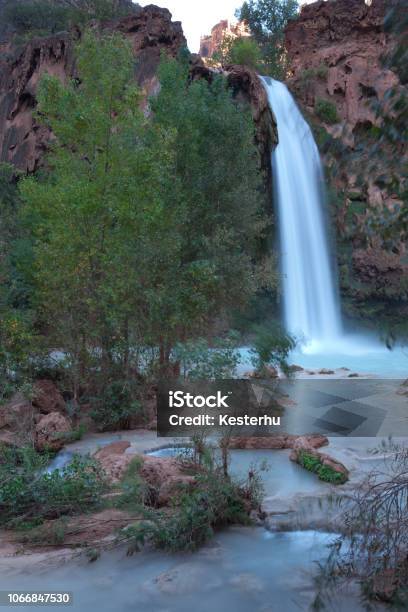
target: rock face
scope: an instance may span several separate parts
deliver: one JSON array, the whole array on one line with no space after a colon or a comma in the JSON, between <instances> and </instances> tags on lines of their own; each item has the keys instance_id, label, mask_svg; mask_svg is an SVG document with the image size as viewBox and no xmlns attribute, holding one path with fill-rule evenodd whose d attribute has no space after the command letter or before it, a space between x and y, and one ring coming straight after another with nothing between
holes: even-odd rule
<instances>
[{"instance_id":1,"label":"rock face","mask_svg":"<svg viewBox=\"0 0 408 612\"><path fill-rule=\"evenodd\" d=\"M32 115L37 103L36 94L41 74L48 73L59 78L63 81L75 75L73 52L75 33L64 33L51 37L34 39L21 49L14 47L10 42L0 46L0 162L8 162L24 172L32 172L37 169L46 149L50 134L46 127L38 125ZM137 82L147 93L151 93L157 85L155 74L162 50L174 57L186 43L180 23L171 21L170 11L151 5L144 8L136 7L135 13L122 19L106 23L102 27L102 31L118 31L130 40L136 58L135 75Z\"/></svg>"},{"instance_id":2,"label":"rock face","mask_svg":"<svg viewBox=\"0 0 408 612\"><path fill-rule=\"evenodd\" d=\"M66 409L65 401L56 385L50 380L39 380L34 383L32 404L38 409L41 414L48 414L52 412L59 412L63 414L65 413Z\"/></svg>"},{"instance_id":3,"label":"rock face","mask_svg":"<svg viewBox=\"0 0 408 612\"><path fill-rule=\"evenodd\" d=\"M387 218L397 218L405 205L407 152L403 135L407 119L407 81L402 59L406 42L401 26L407 18L403 2L399 0L373 0L369 5L362 0L328 0L302 6L298 19L289 22L286 31L286 42L291 70L288 84L312 126L325 164L334 219L337 225L339 276L346 312L353 317L358 316L367 300L375 300L381 312L391 312L387 305L392 304L399 309L400 319L407 316L408 277L406 237L399 221L387 232Z\"/></svg>"},{"instance_id":4,"label":"rock face","mask_svg":"<svg viewBox=\"0 0 408 612\"><path fill-rule=\"evenodd\" d=\"M73 430L69 419L57 412L53 412L42 417L37 424L35 430L35 446L38 451L47 451L45 450L57 451L61 450L65 443L64 434L68 434Z\"/></svg>"},{"instance_id":5,"label":"rock face","mask_svg":"<svg viewBox=\"0 0 408 612\"><path fill-rule=\"evenodd\" d=\"M14 430L19 426L23 427L24 424L27 424L27 432L30 429L29 424L34 418L34 412L32 405L24 396L17 392L10 401L0 407L0 429L7 428Z\"/></svg>"},{"instance_id":6,"label":"rock face","mask_svg":"<svg viewBox=\"0 0 408 612\"><path fill-rule=\"evenodd\" d=\"M51 135L47 128L38 124L33 116L37 103L36 96L39 80L45 72L65 81L75 75L75 68L73 48L75 41L81 36L79 31L32 40L22 48L16 48L11 42L0 45L0 162L10 163L23 172L33 172L40 166ZM94 23L92 27L103 32L121 32L131 43L135 58L135 79L142 90L144 99L158 90L159 84L156 74L162 51L175 58L182 47L187 46L180 22L173 22L169 10L150 5L146 7L135 7L133 14L121 19L100 24ZM237 100L250 103L256 127L256 139L261 151L262 165L268 178L268 189L271 183L270 153L277 140L276 122L269 108L266 94L256 74L241 66L230 66L226 75ZM212 71L207 68L198 56L193 56L191 67L191 78L212 78Z\"/></svg>"},{"instance_id":7,"label":"rock face","mask_svg":"<svg viewBox=\"0 0 408 612\"><path fill-rule=\"evenodd\" d=\"M371 103L373 98L383 99L386 91L400 82L395 73L383 67L381 58L389 43L389 39L382 26L389 3L385 0L374 0L369 7L363 0L330 0L317 2L303 6L298 19L290 22L286 30L286 44L293 74L291 82L293 89L307 107L314 109L316 98L330 99L335 105L340 119L347 121L352 129L358 124L367 121L375 123L376 119Z\"/></svg>"},{"instance_id":8,"label":"rock face","mask_svg":"<svg viewBox=\"0 0 408 612\"><path fill-rule=\"evenodd\" d=\"M222 20L211 29L211 34L201 37L199 55L203 58L211 58L220 48L225 38L232 39L239 37L244 37L249 36L248 28L244 22L240 22L236 24L231 23L229 20Z\"/></svg>"},{"instance_id":9,"label":"rock face","mask_svg":"<svg viewBox=\"0 0 408 612\"><path fill-rule=\"evenodd\" d=\"M276 120L274 115L270 108L266 92L257 74L252 70L243 66L233 65L227 68L227 75L228 83L232 90L236 99L248 102L251 106L252 114L256 128L256 140L260 153L262 166L266 173L268 185L269 193L271 193L271 187L272 183L270 158L271 152L278 142L278 134Z\"/></svg>"}]
</instances>

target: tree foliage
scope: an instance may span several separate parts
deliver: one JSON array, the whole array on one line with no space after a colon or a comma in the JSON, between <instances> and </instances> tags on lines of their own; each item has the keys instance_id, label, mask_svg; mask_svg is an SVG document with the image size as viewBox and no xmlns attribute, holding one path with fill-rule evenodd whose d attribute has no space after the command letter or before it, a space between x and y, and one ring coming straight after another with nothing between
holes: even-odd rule
<instances>
[{"instance_id":1,"label":"tree foliage","mask_svg":"<svg viewBox=\"0 0 408 612\"><path fill-rule=\"evenodd\" d=\"M99 39L87 33L78 49L77 61L79 78L65 85L53 77L45 76L40 85L38 119L51 127L56 138L48 158L49 172L43 177L29 177L21 182L24 226L32 237L34 265L27 263L26 277L32 279L38 324L43 331L48 352L58 352L60 363L65 366L75 401L84 395L121 403L121 397L112 400L112 389L126 389L126 405L137 405L138 386L125 382L141 374L169 371L174 345L208 332L216 318L246 303L261 282L256 262L258 240L267 226L261 208L259 163L250 112L235 105L222 76L209 85L206 81L188 83L187 64L163 59L160 70L161 92L151 103L154 115L148 120L140 110L140 94L132 82L133 57L128 43L117 34Z\"/></svg>"},{"instance_id":2,"label":"tree foliage","mask_svg":"<svg viewBox=\"0 0 408 612\"><path fill-rule=\"evenodd\" d=\"M258 44L253 38L245 37L237 37L225 36L218 50L213 55L209 63L216 66L221 64L221 66L226 66L234 64L241 65L257 71L262 71L261 63L262 57L260 48Z\"/></svg>"},{"instance_id":3,"label":"tree foliage","mask_svg":"<svg viewBox=\"0 0 408 612\"><path fill-rule=\"evenodd\" d=\"M254 38L260 46L267 74L278 79L284 79L287 71L286 55L284 43L284 30L289 20L296 16L298 9L298 0L250 0L244 2L240 9L238 9L236 14L238 19L247 23Z\"/></svg>"}]
</instances>

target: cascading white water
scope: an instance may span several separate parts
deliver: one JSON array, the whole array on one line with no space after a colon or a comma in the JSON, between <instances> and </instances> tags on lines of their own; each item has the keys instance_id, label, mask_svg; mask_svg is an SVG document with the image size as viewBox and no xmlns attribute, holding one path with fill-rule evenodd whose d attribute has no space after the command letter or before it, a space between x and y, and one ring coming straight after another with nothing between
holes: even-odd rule
<instances>
[{"instance_id":1,"label":"cascading white water","mask_svg":"<svg viewBox=\"0 0 408 612\"><path fill-rule=\"evenodd\" d=\"M342 329L336 278L331 266L324 212L324 188L322 168L319 153L310 128L302 116L293 98L285 85L268 77L261 77L267 92L270 105L277 120L279 143L272 154L272 165L279 220L284 309L285 321L288 331L322 348L338 341L342 335Z\"/></svg>"}]
</instances>

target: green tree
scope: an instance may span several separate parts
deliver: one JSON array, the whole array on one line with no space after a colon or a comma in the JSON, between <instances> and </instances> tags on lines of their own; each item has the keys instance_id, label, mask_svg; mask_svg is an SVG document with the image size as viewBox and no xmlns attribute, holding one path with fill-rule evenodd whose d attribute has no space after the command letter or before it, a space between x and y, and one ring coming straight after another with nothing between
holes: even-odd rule
<instances>
[{"instance_id":1,"label":"green tree","mask_svg":"<svg viewBox=\"0 0 408 612\"><path fill-rule=\"evenodd\" d=\"M172 223L171 206L164 212L165 177L171 174L170 134L146 128L146 122L139 108L139 94L132 82L133 57L128 43L118 35L100 38L87 34L78 50L78 70L81 82L73 81L64 86L55 78L44 76L39 91L39 118L52 127L56 140L48 159L50 171L44 178L28 178L21 183L25 225L31 229L34 241L34 271L27 270L33 277L36 289L35 297L42 328L46 329L49 350L62 350L72 382L72 391L77 399L81 386L93 379L93 391L97 394L109 385L117 370L127 377L131 342L135 341L146 320L148 281L159 264L153 262L154 247L159 247L158 261L171 261L173 246L166 223Z\"/></svg>"},{"instance_id":2,"label":"green tree","mask_svg":"<svg viewBox=\"0 0 408 612\"><path fill-rule=\"evenodd\" d=\"M244 304L257 289L260 275L255 264L258 240L267 226L261 210L261 177L251 114L234 103L223 79L217 77L211 85L204 81L188 84L188 67L175 61L163 61L160 70L161 92L151 103L155 115L148 120L140 110L140 96L133 83L133 57L128 43L118 35L103 37L87 34L77 49L78 79L65 85L49 75L43 78L39 92L39 119L51 126L56 138L48 158L49 171L44 177L28 178L21 182L24 224L33 236L34 269L27 265L27 276L33 279L39 324L47 341L48 352L59 350L69 373L73 395L77 400L85 392L105 403L119 403L125 389L127 406L137 406L137 385L128 385L135 373L170 369L172 350L176 344L209 332L215 320L230 310ZM118 388L118 402L111 395ZM129 416L116 413L115 419Z\"/></svg>"},{"instance_id":3,"label":"green tree","mask_svg":"<svg viewBox=\"0 0 408 612\"><path fill-rule=\"evenodd\" d=\"M236 11L237 18L247 23L253 36L260 46L266 69L269 75L275 78L284 79L286 75L287 67L286 54L284 42L284 30L289 20L296 16L298 9L298 0L250 0L243 3L240 9Z\"/></svg>"},{"instance_id":4,"label":"green tree","mask_svg":"<svg viewBox=\"0 0 408 612\"><path fill-rule=\"evenodd\" d=\"M21 231L18 219L20 203L15 177L15 170L7 164L0 164L0 171L0 402L12 392L23 379L29 366L29 357L33 339L29 298L29 287L24 283L18 263L26 256L28 246Z\"/></svg>"},{"instance_id":5,"label":"green tree","mask_svg":"<svg viewBox=\"0 0 408 612\"><path fill-rule=\"evenodd\" d=\"M235 38L230 36L225 36L219 50L214 53L210 61L210 64L226 66L232 64L242 65L255 70L262 70L260 68L262 57L259 45L254 39L246 37Z\"/></svg>"},{"instance_id":6,"label":"green tree","mask_svg":"<svg viewBox=\"0 0 408 612\"><path fill-rule=\"evenodd\" d=\"M159 72L161 87L160 95L152 101L155 125L166 130L175 129L175 155L178 196L184 204L185 223L181 235L180 247L183 254L180 269L171 278L171 295L162 303L161 316L165 315L167 325L164 334L167 355L176 342L206 334L215 318L235 308L242 308L260 285L259 269L254 263L257 246L266 229L267 222L262 212L262 182L258 152L254 142L254 127L249 109L238 106L234 101L223 77L217 75L209 85L204 79L188 84L188 65L172 60L162 62Z\"/></svg>"}]
</instances>

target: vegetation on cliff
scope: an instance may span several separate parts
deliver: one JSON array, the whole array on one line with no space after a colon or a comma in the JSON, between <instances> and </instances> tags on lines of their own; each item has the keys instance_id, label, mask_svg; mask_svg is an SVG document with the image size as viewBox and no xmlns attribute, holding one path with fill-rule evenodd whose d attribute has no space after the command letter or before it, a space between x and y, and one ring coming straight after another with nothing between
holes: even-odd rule
<instances>
[{"instance_id":1,"label":"vegetation on cliff","mask_svg":"<svg viewBox=\"0 0 408 612\"><path fill-rule=\"evenodd\" d=\"M131 1L123 0L21 0L17 2L13 0L6 0L2 8L1 6L2 30L28 39L33 36L43 36L70 29L73 25L83 25L94 19L105 20L121 17L132 12L135 8Z\"/></svg>"}]
</instances>

